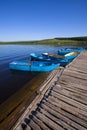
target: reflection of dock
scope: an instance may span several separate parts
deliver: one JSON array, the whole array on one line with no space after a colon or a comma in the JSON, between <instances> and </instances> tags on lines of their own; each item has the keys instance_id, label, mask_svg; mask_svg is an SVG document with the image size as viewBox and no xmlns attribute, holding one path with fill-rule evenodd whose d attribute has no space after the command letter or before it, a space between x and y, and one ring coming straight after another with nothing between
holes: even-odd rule
<instances>
[{"instance_id":1,"label":"reflection of dock","mask_svg":"<svg viewBox=\"0 0 87 130\"><path fill-rule=\"evenodd\" d=\"M14 129L15 130L59 130L87 130L87 51L85 51L79 56L63 70L64 69L62 68L53 71L50 76L47 80L37 92L38 92L38 95L20 118ZM61 72L62 74L60 77Z\"/></svg>"}]
</instances>

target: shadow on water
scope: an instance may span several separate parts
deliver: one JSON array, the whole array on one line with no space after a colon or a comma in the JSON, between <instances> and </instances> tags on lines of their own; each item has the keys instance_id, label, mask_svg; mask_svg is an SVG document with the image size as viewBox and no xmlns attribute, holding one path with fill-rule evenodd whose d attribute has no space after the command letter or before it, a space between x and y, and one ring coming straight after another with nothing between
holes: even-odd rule
<instances>
[{"instance_id":1,"label":"shadow on water","mask_svg":"<svg viewBox=\"0 0 87 130\"><path fill-rule=\"evenodd\" d=\"M8 70L4 71L4 72L1 77L2 77L0 80L0 104L6 100L8 97L9 99L9 96L13 94L21 88L23 87L21 86L23 86L32 79L36 76L40 74L39 72L25 72L17 71ZM6 76L3 75L8 75Z\"/></svg>"},{"instance_id":2,"label":"shadow on water","mask_svg":"<svg viewBox=\"0 0 87 130\"><path fill-rule=\"evenodd\" d=\"M55 52L56 54L57 49L56 47L40 45L0 45L0 62L1 60L0 65L0 104L4 102L6 100L12 95L20 89L31 80L35 77L41 73L35 73L37 72L32 73L30 72L26 72L10 71L9 68L9 63L13 61L22 60L28 60L29 58L30 53L34 52L35 53L52 52L52 53Z\"/></svg>"}]
</instances>

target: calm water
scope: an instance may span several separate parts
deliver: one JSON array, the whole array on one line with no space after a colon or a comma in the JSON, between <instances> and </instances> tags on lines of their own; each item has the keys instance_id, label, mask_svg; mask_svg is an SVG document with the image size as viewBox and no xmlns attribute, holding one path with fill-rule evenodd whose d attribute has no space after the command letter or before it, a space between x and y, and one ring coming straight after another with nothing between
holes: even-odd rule
<instances>
[{"instance_id":1,"label":"calm water","mask_svg":"<svg viewBox=\"0 0 87 130\"><path fill-rule=\"evenodd\" d=\"M0 105L3 102L9 97L22 87L24 85L28 82L34 77L40 74L38 73L23 72L11 71L9 69L9 63L16 60L28 60L29 58L30 53L36 53L40 54L46 52L53 53L57 53L58 49L59 49L62 47L51 46L45 45L0 45ZM63 46L62 49L63 48L64 48Z\"/></svg>"},{"instance_id":2,"label":"calm water","mask_svg":"<svg viewBox=\"0 0 87 130\"><path fill-rule=\"evenodd\" d=\"M33 52L35 53L39 53L40 54L44 52L57 53L57 52L59 48L59 47L48 46L44 45L0 45L0 103L2 103L4 101L19 89L30 80L38 74L40 73L34 73L26 72L28 73L23 72L25 73L19 72L14 72L13 70L13 72L9 70L9 63L15 60L25 60L29 59L29 54Z\"/></svg>"}]
</instances>

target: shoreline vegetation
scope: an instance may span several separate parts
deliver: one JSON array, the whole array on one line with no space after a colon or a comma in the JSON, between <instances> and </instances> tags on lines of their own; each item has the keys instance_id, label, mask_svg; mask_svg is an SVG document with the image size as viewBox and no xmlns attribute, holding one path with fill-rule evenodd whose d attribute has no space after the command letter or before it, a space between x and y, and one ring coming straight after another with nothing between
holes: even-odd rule
<instances>
[{"instance_id":1,"label":"shoreline vegetation","mask_svg":"<svg viewBox=\"0 0 87 130\"><path fill-rule=\"evenodd\" d=\"M49 45L63 46L68 46L66 45L70 46L68 45L72 46L70 45L77 46L87 46L87 36L83 36L85 37L78 37L64 38L66 37L62 38L56 38L58 37L51 39L38 40L32 41L15 41L5 42L1 41L0 44L4 45L5 44L36 44L34 45L39 44L42 45L40 44Z\"/></svg>"}]
</instances>

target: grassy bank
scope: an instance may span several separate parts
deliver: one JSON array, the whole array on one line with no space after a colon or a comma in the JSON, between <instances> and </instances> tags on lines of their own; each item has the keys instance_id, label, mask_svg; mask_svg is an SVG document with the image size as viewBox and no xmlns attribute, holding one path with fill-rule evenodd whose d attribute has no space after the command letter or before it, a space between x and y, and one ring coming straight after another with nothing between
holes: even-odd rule
<instances>
[{"instance_id":1,"label":"grassy bank","mask_svg":"<svg viewBox=\"0 0 87 130\"><path fill-rule=\"evenodd\" d=\"M21 41L7 42L0 42L0 44L4 44L2 45L7 44L39 44L42 45L40 44L50 45L63 46L68 46L66 45L70 46L68 45L77 46L87 46L87 37L74 37L72 38L59 38L49 39L34 41Z\"/></svg>"},{"instance_id":2,"label":"grassy bank","mask_svg":"<svg viewBox=\"0 0 87 130\"><path fill-rule=\"evenodd\" d=\"M8 130L13 127L13 126L17 120L27 107L31 102L36 95L37 94L36 91L37 89L42 83L46 78L48 75L48 73L41 73L36 77L34 78L30 81L17 92L8 99L2 104L0 106L0 130Z\"/></svg>"}]
</instances>

